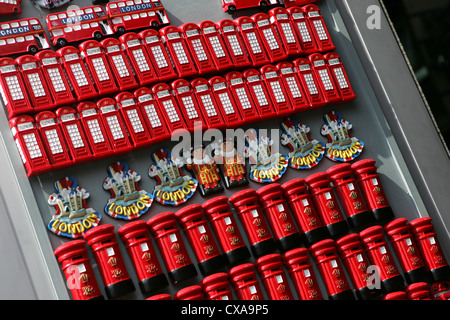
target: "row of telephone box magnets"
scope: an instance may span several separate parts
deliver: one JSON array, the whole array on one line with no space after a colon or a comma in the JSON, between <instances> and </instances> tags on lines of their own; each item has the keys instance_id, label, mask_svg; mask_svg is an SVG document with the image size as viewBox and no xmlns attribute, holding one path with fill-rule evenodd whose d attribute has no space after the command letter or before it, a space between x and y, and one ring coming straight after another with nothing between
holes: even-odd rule
<instances>
[{"instance_id":1,"label":"row of telephone box magnets","mask_svg":"<svg viewBox=\"0 0 450 320\"><path fill-rule=\"evenodd\" d=\"M299 112L333 103L341 103L349 101L356 97L350 86L345 91L339 91L337 85L324 96L311 69L304 74L293 71L295 65L300 66L307 58L299 58L292 63L286 62L262 67L261 72L255 69L249 69L242 72L233 71L223 77L215 76L209 79L197 78L190 82L184 79L175 80L172 84L160 83L151 88L143 87L131 92L121 92L113 98L107 97L95 102L89 101L81 102L74 108L67 106L59 108L55 111L42 111L33 117L29 115L20 115L10 119L10 126L17 144L20 148L28 175L31 176L96 159L119 155L169 139L170 135L177 129L185 129L189 130L214 128L219 129L238 127L259 121L287 116ZM305 95L307 86L314 86L316 95ZM334 59L336 53L331 53L324 59ZM275 73L270 77L262 77L261 73ZM334 73L330 71L328 80L332 81ZM201 129L195 126L201 121ZM311 79L307 84L301 80Z\"/></svg>"},{"instance_id":2,"label":"row of telephone box magnets","mask_svg":"<svg viewBox=\"0 0 450 320\"><path fill-rule=\"evenodd\" d=\"M247 27L239 32L252 33L251 39L255 39L260 52L253 55L250 45L254 43L239 35L234 26L241 24L252 25L263 18L258 14L252 17L239 17L239 23L228 20L221 21L216 24L203 22L198 24L207 29L213 28L215 32L202 35L199 26L193 23L186 23L179 27L169 26L159 31L149 29L139 33L127 33L118 39L108 38L102 41L88 40L80 44L77 48L73 46L64 47L55 52L51 50L44 50L34 55L25 55L14 60L10 58L0 59L0 80L3 90L3 98L11 117L63 105L90 99L157 83L183 78L206 75L236 69L255 67L277 62L304 54L308 54L331 51L335 48L328 36L330 44L318 50L313 48L304 52L301 48L285 53L280 38L283 33L277 33L272 24L266 24L271 30L271 43L276 41L278 50L268 56L264 47L269 45L256 29ZM215 52L223 52L223 57L213 64L212 59L198 58L193 54L198 51L199 41L205 55L212 57ZM221 50L209 48L205 36L218 40L212 41L221 45ZM218 30L227 29L228 38L223 39ZM240 53L232 57L228 52L233 49ZM291 45L300 46L300 41L294 40ZM313 62L317 64L323 59L316 58ZM234 48L226 49L231 46L232 41ZM203 64L211 65L206 68ZM161 37L165 37L164 44ZM269 21L267 16L264 21ZM178 61L183 57L183 62Z\"/></svg>"},{"instance_id":3,"label":"row of telephone box magnets","mask_svg":"<svg viewBox=\"0 0 450 320\"><path fill-rule=\"evenodd\" d=\"M359 233L350 233L336 240L330 239L321 240L308 248L298 247L280 254L274 251L256 258L255 263L241 262L251 255L241 253L241 259L228 264L229 272L213 272L226 263L220 255L213 256L215 267L207 271L199 286L194 285L180 290L174 295L175 300L234 300L229 286L231 282L239 300L265 300L254 267L261 278L269 300L291 300L295 299L283 267L288 269L295 289L300 300L324 300L310 260L310 253L324 282L326 291L330 300L380 299L392 295L392 299L397 299L401 292L409 290L414 299L413 288L418 291L416 298L424 295L423 289L430 283L435 288L447 283L450 275L450 268L445 259L435 233L431 218L425 217L408 222L405 218L395 219L383 227L378 225L366 228ZM135 221L120 228L118 232L125 244L139 279L139 286L143 293L148 294L168 286L169 282L164 274L148 234L150 229L161 252L172 282L178 283L197 276L197 271L189 257L178 230L169 226L173 226L171 219L164 221L158 218L147 221ZM115 237L114 225L103 225L89 231L85 237L93 252L105 284L105 292L110 300L134 292L135 287L127 271ZM85 240L74 240L58 247L55 252L67 279L80 282L70 287L72 296L75 300L103 299L91 265ZM376 264L382 286L376 290L370 288L368 268ZM401 275L385 237L386 233L400 262L405 278ZM149 296L149 299L168 299L168 294ZM200 271L205 265L206 260L199 263ZM347 270L350 281L345 276ZM184 256L180 262L180 255Z\"/></svg>"}]
</instances>

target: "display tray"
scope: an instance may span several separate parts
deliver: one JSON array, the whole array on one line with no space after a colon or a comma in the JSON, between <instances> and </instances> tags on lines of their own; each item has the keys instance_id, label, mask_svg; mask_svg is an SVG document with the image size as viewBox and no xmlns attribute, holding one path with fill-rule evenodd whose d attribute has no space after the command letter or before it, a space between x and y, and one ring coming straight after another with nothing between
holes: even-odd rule
<instances>
[{"instance_id":1,"label":"display tray","mask_svg":"<svg viewBox=\"0 0 450 320\"><path fill-rule=\"evenodd\" d=\"M139 187L149 192L153 191L156 181L148 176L147 171L152 163L151 154L161 148L174 146L178 141L161 142L150 147L120 156L96 161L28 178L11 134L6 113L0 112L0 129L2 141L0 164L6 169L1 183L2 199L9 215L26 265L33 266L30 276L38 298L57 299L70 299L64 276L52 250L71 239L57 236L47 229L47 225L55 211L47 202L49 195L54 193L54 182L66 176L75 176L80 185L89 191L88 205L102 214L101 224L113 224L116 231L129 221L115 219L102 212L111 194L101 187L107 175L107 167L117 160L126 161L131 169L142 175ZM402 143L393 133L385 113L385 107L380 102L378 88L374 88L368 75L366 62L355 48L346 25L335 2L322 0L318 4L333 41L344 65L357 98L344 104L332 105L296 114L296 119L311 128L311 136L325 143L327 138L321 135L320 130L324 122L323 116L330 111L339 111L353 126L351 134L364 142L364 150L356 160L374 159L389 202L396 217L403 217L409 220L430 215L412 174L406 163ZM238 11L232 16L223 12L219 1L199 0L180 1L176 0L164 0L163 3L172 25L179 25L185 22L216 21L226 18L252 15L260 9L249 9ZM139 291L137 278L123 242L116 236L128 271L136 287L136 291L119 298L143 300L153 294L166 293L173 295L182 288L199 283L204 278L199 271L196 277L149 294L143 294ZM207 199L224 195L228 197L241 190L248 188L258 189L264 185L251 181L248 185L203 198L197 191L187 203L177 207L162 205L154 201L149 211L138 219L146 221L157 214L167 211L176 211L190 204L201 204ZM296 170L290 167L278 182L283 183L296 178L305 178L314 173L324 171L338 163L325 158L315 167L308 170ZM50 11L22 3L23 14L17 18L36 17L45 25L45 17ZM279 131L270 138L279 142L281 118L248 125L242 128L274 129ZM450 241L441 220L437 216L438 236L446 253L450 247ZM91 251L91 261L102 292L106 297L100 275ZM92 2L85 0L71 1L70 6L88 7ZM313 262L314 270L319 280L323 296L327 297L324 285L320 278L317 268ZM286 154L289 149L280 145L280 152ZM188 245L190 257L196 261L192 251ZM1 17L0 21L7 21L9 17ZM66 10L67 6L62 6L58 11ZM220 271L229 271L225 265ZM298 297L293 289L294 297ZM158 259L162 262L159 252ZM249 261L254 262L253 256Z\"/></svg>"}]
</instances>

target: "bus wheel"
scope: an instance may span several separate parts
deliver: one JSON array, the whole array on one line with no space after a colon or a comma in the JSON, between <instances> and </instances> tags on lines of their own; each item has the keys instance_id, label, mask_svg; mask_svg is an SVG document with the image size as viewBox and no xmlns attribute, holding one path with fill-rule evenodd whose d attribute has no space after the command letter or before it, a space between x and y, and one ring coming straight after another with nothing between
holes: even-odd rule
<instances>
[{"instance_id":1,"label":"bus wheel","mask_svg":"<svg viewBox=\"0 0 450 320\"><path fill-rule=\"evenodd\" d=\"M95 32L94 35L94 39L98 41L102 40L103 36L100 32Z\"/></svg>"},{"instance_id":2,"label":"bus wheel","mask_svg":"<svg viewBox=\"0 0 450 320\"><path fill-rule=\"evenodd\" d=\"M159 27L159 23L157 21L153 21L152 20L151 27L156 28L158 28Z\"/></svg>"},{"instance_id":3,"label":"bus wheel","mask_svg":"<svg viewBox=\"0 0 450 320\"><path fill-rule=\"evenodd\" d=\"M124 27L120 27L117 29L117 33L120 35L123 35L125 32L126 31Z\"/></svg>"},{"instance_id":4,"label":"bus wheel","mask_svg":"<svg viewBox=\"0 0 450 320\"><path fill-rule=\"evenodd\" d=\"M67 45L67 41L63 38L59 38L57 41L57 46L59 47L63 47Z\"/></svg>"},{"instance_id":5,"label":"bus wheel","mask_svg":"<svg viewBox=\"0 0 450 320\"><path fill-rule=\"evenodd\" d=\"M230 5L228 8L227 13L231 14L235 12L236 11L236 7L234 5Z\"/></svg>"},{"instance_id":6,"label":"bus wheel","mask_svg":"<svg viewBox=\"0 0 450 320\"><path fill-rule=\"evenodd\" d=\"M266 1L261 1L260 4L261 7L266 7L268 5Z\"/></svg>"},{"instance_id":7,"label":"bus wheel","mask_svg":"<svg viewBox=\"0 0 450 320\"><path fill-rule=\"evenodd\" d=\"M30 46L28 50L29 53L34 55L35 54L38 52L38 48L35 46Z\"/></svg>"},{"instance_id":8,"label":"bus wheel","mask_svg":"<svg viewBox=\"0 0 450 320\"><path fill-rule=\"evenodd\" d=\"M12 14L14 16L16 16L18 13L18 8L14 8L14 10Z\"/></svg>"}]
</instances>

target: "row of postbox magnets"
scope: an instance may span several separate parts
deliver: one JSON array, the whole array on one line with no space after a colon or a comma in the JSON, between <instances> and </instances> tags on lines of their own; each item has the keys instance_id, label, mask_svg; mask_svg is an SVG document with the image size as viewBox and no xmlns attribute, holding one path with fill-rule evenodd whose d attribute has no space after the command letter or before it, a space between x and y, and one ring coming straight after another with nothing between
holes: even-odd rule
<instances>
[{"instance_id":1,"label":"row of postbox magnets","mask_svg":"<svg viewBox=\"0 0 450 320\"><path fill-rule=\"evenodd\" d=\"M157 83L178 78L198 76L234 69L269 64L304 53L322 52L335 50L330 38L326 37L327 46L321 46L322 50L302 50L299 40L288 41L279 39L289 27L291 36L295 37L294 24L290 21L283 22L282 32L277 32L264 12L251 17L239 17L237 23L226 19L220 22L220 26L208 21L201 23L202 27L209 31L204 35L198 24L186 23L179 27L171 26L164 27L161 32L151 29L146 30L138 34L132 32L121 36L120 39L109 38L102 41L90 40L84 42L77 48L73 46L63 47L56 52L49 50L38 52L35 56L25 55L14 60L10 58L0 59L0 77L3 90L3 98L11 117L22 114L86 100ZM281 42L297 47L290 55L285 53ZM269 46L268 40L272 46L276 42L278 50L269 51L264 48ZM271 32L261 34L259 28L270 28ZM287 13L274 15L274 19L283 16L288 17ZM259 27L256 20L269 22ZM239 32L237 26L242 24L247 26ZM206 57L194 56L200 50ZM212 57L216 55L220 55L214 64ZM308 38L310 43L314 43L314 36ZM231 56L229 52L233 53L237 50L241 53ZM297 23L306 26L307 22L303 21ZM303 27L302 29L309 30L311 27ZM320 34L328 35L326 30ZM254 45L259 48L257 54ZM326 24L320 23L323 29ZM271 39L264 38L269 34Z\"/></svg>"},{"instance_id":2,"label":"row of postbox magnets","mask_svg":"<svg viewBox=\"0 0 450 320\"><path fill-rule=\"evenodd\" d=\"M264 66L261 70L249 69L243 72L230 72L224 77L216 76L209 79L198 78L190 82L184 79L175 80L172 84L160 83L151 88L143 87L131 92L118 93L114 98L103 98L96 102L88 101L79 103L75 108L67 106L59 108L55 111L41 111L33 117L29 115L20 115L9 120L29 177L35 175L88 161L126 153L168 139L175 129L195 130L200 122L200 129L214 128L219 129L230 128L274 118L278 118L328 104L347 102L355 97L351 87L346 93L337 90L340 86L334 86L335 90L327 96L320 94L325 92L318 85L314 95L306 94L305 83L300 80L303 75L294 71L300 60L293 62L282 62L274 66ZM261 73L270 70L276 73L274 77L262 77ZM314 85L316 77L310 74L307 86ZM331 81L336 72L330 72L328 77Z\"/></svg>"},{"instance_id":3,"label":"row of postbox magnets","mask_svg":"<svg viewBox=\"0 0 450 320\"><path fill-rule=\"evenodd\" d=\"M287 267L297 293L300 300L319 300L323 299L308 253L312 255L324 283L329 300L380 299L401 299L404 289L409 295L409 299L427 299L430 293L424 294L424 284L432 283L433 294L438 300L448 296L445 285L450 275L450 270L438 241L430 217L414 219L409 222L403 218L398 218L384 227L378 226L369 227L358 234L352 233L336 240L324 239L307 248L302 247L291 249L283 254L270 253L258 258L254 264L250 263L234 264L228 273L221 272L211 273L202 279L201 286L190 286L178 291L174 298L178 300L196 300L205 299L214 300L233 299L228 280L232 282L239 300L265 300L254 270L255 265L261 278L269 300L290 300L295 299L282 265ZM105 290L109 298L115 298L134 291L134 286L126 270L116 240L112 225L105 225L86 234L87 241L92 248L106 286ZM145 294L168 286L168 282L163 273L148 235L147 222L137 221L118 230L124 241L140 280L139 285ZM62 265L67 279L77 279L79 283L70 287L74 299L104 298L101 294L87 255L86 243L82 240L76 240L56 248L55 254ZM197 275L195 268L190 261L177 270L177 283ZM406 279L406 284L397 267L383 233L387 234L401 265ZM375 266L377 271L375 282L371 277L369 266ZM149 299L169 299L167 294L149 297ZM415 268L408 271L407 265L412 261ZM345 269L351 280L350 282L345 275ZM161 250L161 244L157 239L158 246ZM376 280L381 285L376 287Z\"/></svg>"}]
</instances>

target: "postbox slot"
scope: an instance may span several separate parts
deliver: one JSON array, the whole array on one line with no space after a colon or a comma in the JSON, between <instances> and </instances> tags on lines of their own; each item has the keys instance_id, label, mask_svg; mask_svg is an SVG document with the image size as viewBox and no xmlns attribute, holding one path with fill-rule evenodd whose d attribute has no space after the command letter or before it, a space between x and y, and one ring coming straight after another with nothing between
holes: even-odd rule
<instances>
[{"instance_id":1,"label":"postbox slot","mask_svg":"<svg viewBox=\"0 0 450 320\"><path fill-rule=\"evenodd\" d=\"M101 244L111 243L113 241L111 239L108 239L103 241L102 240Z\"/></svg>"},{"instance_id":2,"label":"postbox slot","mask_svg":"<svg viewBox=\"0 0 450 320\"><path fill-rule=\"evenodd\" d=\"M254 281L254 279L252 278L248 278L250 279L244 279L243 282L246 283Z\"/></svg>"},{"instance_id":3,"label":"postbox slot","mask_svg":"<svg viewBox=\"0 0 450 320\"><path fill-rule=\"evenodd\" d=\"M82 254L81 256L78 256L71 259L74 261L75 261L83 259L83 258Z\"/></svg>"},{"instance_id":4,"label":"postbox slot","mask_svg":"<svg viewBox=\"0 0 450 320\"><path fill-rule=\"evenodd\" d=\"M142 239L146 237L146 235L142 235L134 238L137 240Z\"/></svg>"}]
</instances>

